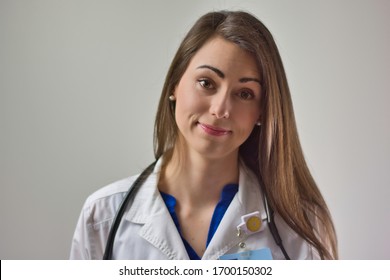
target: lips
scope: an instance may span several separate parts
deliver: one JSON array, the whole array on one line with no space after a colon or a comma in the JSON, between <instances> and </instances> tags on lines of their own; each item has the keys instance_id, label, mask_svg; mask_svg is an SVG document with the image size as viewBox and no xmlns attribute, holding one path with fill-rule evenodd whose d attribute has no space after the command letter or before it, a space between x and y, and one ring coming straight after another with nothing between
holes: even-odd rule
<instances>
[{"instance_id":1,"label":"lips","mask_svg":"<svg viewBox=\"0 0 390 280\"><path fill-rule=\"evenodd\" d=\"M197 123L204 131L205 132L210 135L217 136L222 136L227 135L231 133L233 131L218 127L217 127L210 125L204 124L199 122Z\"/></svg>"}]
</instances>

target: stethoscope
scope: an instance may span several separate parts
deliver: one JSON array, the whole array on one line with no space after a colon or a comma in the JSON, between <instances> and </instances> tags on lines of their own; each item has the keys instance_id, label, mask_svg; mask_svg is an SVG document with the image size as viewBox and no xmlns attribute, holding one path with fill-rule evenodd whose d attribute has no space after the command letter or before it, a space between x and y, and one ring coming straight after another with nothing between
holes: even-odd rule
<instances>
[{"instance_id":1,"label":"stethoscope","mask_svg":"<svg viewBox=\"0 0 390 280\"><path fill-rule=\"evenodd\" d=\"M123 216L126 210L130 200L135 196L137 190L142 186L145 181L153 171L157 161L155 161L144 170L133 183L127 192L117 212L110 230L105 250L103 257L103 260L108 260L112 259L113 247L115 237ZM270 230L274 240L281 250L286 260L291 260L285 249L274 220L274 211L270 208L265 197L264 201L267 217L267 221L269 225Z\"/></svg>"}]
</instances>

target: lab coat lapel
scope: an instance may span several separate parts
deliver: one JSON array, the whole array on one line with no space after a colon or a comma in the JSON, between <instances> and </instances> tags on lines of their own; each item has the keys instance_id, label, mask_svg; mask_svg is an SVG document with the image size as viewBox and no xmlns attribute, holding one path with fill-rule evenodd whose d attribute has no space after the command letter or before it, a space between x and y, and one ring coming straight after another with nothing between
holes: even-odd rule
<instances>
[{"instance_id":1,"label":"lab coat lapel","mask_svg":"<svg viewBox=\"0 0 390 280\"><path fill-rule=\"evenodd\" d=\"M170 260L186 259L188 260L189 258L179 233L178 232L168 211L167 213L163 213L150 218L144 225L139 232L139 235L150 243L155 247L165 254Z\"/></svg>"},{"instance_id":2,"label":"lab coat lapel","mask_svg":"<svg viewBox=\"0 0 390 280\"><path fill-rule=\"evenodd\" d=\"M241 217L252 212L259 211L262 219L266 219L266 215L261 192L258 182L253 172L246 168L242 162L240 165L239 182L239 188L238 192L232 201L228 208L203 256L202 259L217 259L244 240L246 236L237 236L237 227L241 222Z\"/></svg>"},{"instance_id":3,"label":"lab coat lapel","mask_svg":"<svg viewBox=\"0 0 390 280\"><path fill-rule=\"evenodd\" d=\"M136 199L132 201L132 204L125 218L130 222L143 225L138 233L142 238L166 255L168 259L189 259L188 255L185 248L179 233L163 200L157 187L158 176L161 166L161 159L156 165L155 169L153 172L141 187L136 195Z\"/></svg>"}]
</instances>

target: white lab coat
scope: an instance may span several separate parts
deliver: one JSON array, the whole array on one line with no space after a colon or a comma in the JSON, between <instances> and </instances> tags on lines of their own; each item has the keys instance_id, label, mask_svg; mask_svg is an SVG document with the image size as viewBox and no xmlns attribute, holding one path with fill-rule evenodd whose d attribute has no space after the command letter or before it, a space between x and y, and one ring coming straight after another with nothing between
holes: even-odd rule
<instances>
[{"instance_id":1,"label":"white lab coat","mask_svg":"<svg viewBox=\"0 0 390 280\"><path fill-rule=\"evenodd\" d=\"M161 166L161 159L152 173L138 191L124 215L116 235L113 250L113 259L189 259L185 247L174 223L157 188L158 177ZM266 222L267 217L260 188L254 174L241 163L239 175L239 189L228 208L205 252L201 259L217 259L222 255L260 249L267 247L271 249L273 259L284 259L283 255L273 238ZM102 259L107 239L114 217L125 194L137 176L134 176L109 185L92 194L85 202L73 237L70 259ZM286 250L291 259L318 259L319 256L316 251L281 220L279 216L275 215L275 222ZM242 222L240 217L258 210L263 221L262 231L253 234L237 236L237 226Z\"/></svg>"}]
</instances>

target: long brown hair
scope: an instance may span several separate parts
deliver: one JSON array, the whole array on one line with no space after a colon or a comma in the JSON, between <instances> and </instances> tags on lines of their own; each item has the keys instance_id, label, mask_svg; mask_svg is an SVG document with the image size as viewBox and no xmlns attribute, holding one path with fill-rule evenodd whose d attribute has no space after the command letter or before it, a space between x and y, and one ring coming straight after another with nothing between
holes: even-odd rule
<instances>
[{"instance_id":1,"label":"long brown hair","mask_svg":"<svg viewBox=\"0 0 390 280\"><path fill-rule=\"evenodd\" d=\"M174 103L169 101L169 97L174 91L192 58L205 42L214 36L220 36L236 44L241 48L251 53L256 60L262 79L261 128L256 126L249 137L240 148L240 156L255 173L272 209L281 216L286 223L311 245L315 247L322 259L338 259L338 254L335 230L326 204L306 164L298 136L290 93L286 76L279 52L271 34L265 26L255 17L245 12L239 11L221 11L208 13L200 18L189 31L180 45L167 74L159 104L155 124L154 145L155 157L158 158L172 149L176 141L178 130L174 115Z\"/></svg>"}]
</instances>

